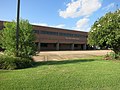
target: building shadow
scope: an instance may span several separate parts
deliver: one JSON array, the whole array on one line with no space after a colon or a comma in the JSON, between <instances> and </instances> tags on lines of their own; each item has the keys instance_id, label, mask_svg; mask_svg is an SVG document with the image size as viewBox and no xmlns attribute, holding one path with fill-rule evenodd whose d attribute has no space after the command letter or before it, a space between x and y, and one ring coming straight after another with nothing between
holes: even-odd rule
<instances>
[{"instance_id":1,"label":"building shadow","mask_svg":"<svg viewBox=\"0 0 120 90\"><path fill-rule=\"evenodd\" d=\"M56 65L69 64L82 63L91 62L96 60L94 59L79 59L81 60L77 59L75 60L69 60L55 61L48 61L36 62L34 63L34 67L46 65Z\"/></svg>"}]
</instances>

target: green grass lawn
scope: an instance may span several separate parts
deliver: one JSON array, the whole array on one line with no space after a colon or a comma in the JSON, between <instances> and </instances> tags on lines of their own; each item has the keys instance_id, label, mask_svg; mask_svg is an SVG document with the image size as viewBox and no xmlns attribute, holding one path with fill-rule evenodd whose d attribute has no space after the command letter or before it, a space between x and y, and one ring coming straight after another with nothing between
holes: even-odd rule
<instances>
[{"instance_id":1,"label":"green grass lawn","mask_svg":"<svg viewBox=\"0 0 120 90\"><path fill-rule=\"evenodd\" d=\"M0 90L120 90L120 61L112 61L102 60L101 57L94 57L96 58L84 59L73 60L61 61L53 61L38 63L32 68L23 69L19 70L10 70L8 71L4 70L0 70Z\"/></svg>"}]
</instances>

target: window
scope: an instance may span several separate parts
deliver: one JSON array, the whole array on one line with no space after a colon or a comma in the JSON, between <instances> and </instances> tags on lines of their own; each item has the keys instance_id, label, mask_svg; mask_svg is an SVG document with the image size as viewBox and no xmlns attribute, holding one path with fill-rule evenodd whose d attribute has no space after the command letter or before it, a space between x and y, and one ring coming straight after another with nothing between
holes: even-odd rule
<instances>
[{"instance_id":1,"label":"window","mask_svg":"<svg viewBox=\"0 0 120 90\"><path fill-rule=\"evenodd\" d=\"M48 47L48 44L46 43L41 43L41 47Z\"/></svg>"},{"instance_id":2,"label":"window","mask_svg":"<svg viewBox=\"0 0 120 90\"><path fill-rule=\"evenodd\" d=\"M59 36L63 36L70 37L80 37L78 38L82 37L86 37L84 35L76 34L64 33L59 33Z\"/></svg>"},{"instance_id":3,"label":"window","mask_svg":"<svg viewBox=\"0 0 120 90\"><path fill-rule=\"evenodd\" d=\"M34 33L39 34L39 30L33 30Z\"/></svg>"},{"instance_id":4,"label":"window","mask_svg":"<svg viewBox=\"0 0 120 90\"><path fill-rule=\"evenodd\" d=\"M33 30L34 33L41 34L51 35L58 36L71 37L83 38L87 38L86 37L85 35L77 34L66 33L58 32L46 31Z\"/></svg>"},{"instance_id":5,"label":"window","mask_svg":"<svg viewBox=\"0 0 120 90\"><path fill-rule=\"evenodd\" d=\"M56 47L56 44L54 44L54 47Z\"/></svg>"},{"instance_id":6,"label":"window","mask_svg":"<svg viewBox=\"0 0 120 90\"><path fill-rule=\"evenodd\" d=\"M74 47L78 47L78 44L75 44Z\"/></svg>"},{"instance_id":7,"label":"window","mask_svg":"<svg viewBox=\"0 0 120 90\"><path fill-rule=\"evenodd\" d=\"M41 31L41 34L53 35L54 35L58 36L58 32L54 32L46 31Z\"/></svg>"}]
</instances>

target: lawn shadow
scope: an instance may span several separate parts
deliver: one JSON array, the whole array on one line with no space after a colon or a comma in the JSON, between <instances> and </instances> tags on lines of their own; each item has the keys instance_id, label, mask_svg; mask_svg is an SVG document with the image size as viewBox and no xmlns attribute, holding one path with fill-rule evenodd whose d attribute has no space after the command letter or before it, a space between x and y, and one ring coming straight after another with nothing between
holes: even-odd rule
<instances>
[{"instance_id":1,"label":"lawn shadow","mask_svg":"<svg viewBox=\"0 0 120 90\"><path fill-rule=\"evenodd\" d=\"M96 60L94 59L78 59L74 60L69 60L55 61L48 61L36 62L34 63L34 67L45 65L56 65L69 64L80 63L91 62Z\"/></svg>"}]
</instances>

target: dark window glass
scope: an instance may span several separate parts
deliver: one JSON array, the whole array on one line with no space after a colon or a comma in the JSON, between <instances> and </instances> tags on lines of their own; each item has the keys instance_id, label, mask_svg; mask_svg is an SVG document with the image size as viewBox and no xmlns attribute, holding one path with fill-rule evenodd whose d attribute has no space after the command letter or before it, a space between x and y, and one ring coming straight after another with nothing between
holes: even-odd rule
<instances>
[{"instance_id":1,"label":"dark window glass","mask_svg":"<svg viewBox=\"0 0 120 90\"><path fill-rule=\"evenodd\" d=\"M56 47L56 44L54 44L54 47Z\"/></svg>"},{"instance_id":2,"label":"dark window glass","mask_svg":"<svg viewBox=\"0 0 120 90\"><path fill-rule=\"evenodd\" d=\"M39 30L33 30L34 33L39 34Z\"/></svg>"},{"instance_id":3,"label":"dark window glass","mask_svg":"<svg viewBox=\"0 0 120 90\"><path fill-rule=\"evenodd\" d=\"M41 34L53 35L54 35L58 36L58 32L54 32L46 31L41 31Z\"/></svg>"},{"instance_id":4,"label":"dark window glass","mask_svg":"<svg viewBox=\"0 0 120 90\"><path fill-rule=\"evenodd\" d=\"M65 33L59 33L59 36L67 36L67 34Z\"/></svg>"},{"instance_id":5,"label":"dark window glass","mask_svg":"<svg viewBox=\"0 0 120 90\"><path fill-rule=\"evenodd\" d=\"M57 32L45 31L34 30L33 29L34 33L40 34L39 33L43 34L52 35L58 36L71 37L75 37L82 38L86 38L86 36L85 35L77 34L64 33L60 32L61 33Z\"/></svg>"},{"instance_id":6,"label":"dark window glass","mask_svg":"<svg viewBox=\"0 0 120 90\"><path fill-rule=\"evenodd\" d=\"M70 37L83 37L83 36L79 34L75 34L63 33L59 33L59 36L63 36Z\"/></svg>"},{"instance_id":7,"label":"dark window glass","mask_svg":"<svg viewBox=\"0 0 120 90\"><path fill-rule=\"evenodd\" d=\"M74 47L78 47L78 44L75 44Z\"/></svg>"},{"instance_id":8,"label":"dark window glass","mask_svg":"<svg viewBox=\"0 0 120 90\"><path fill-rule=\"evenodd\" d=\"M41 43L41 47L48 47L48 44L46 43Z\"/></svg>"}]
</instances>

